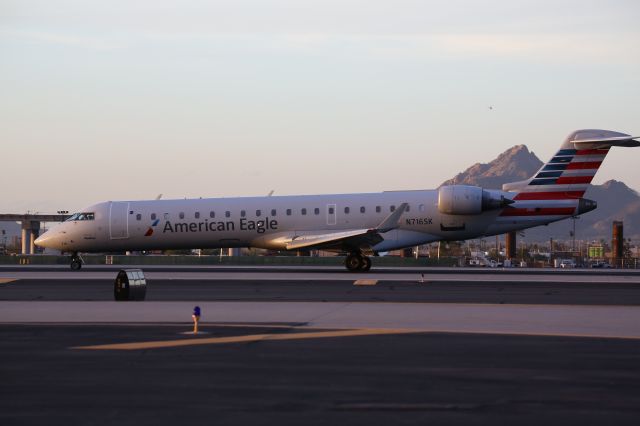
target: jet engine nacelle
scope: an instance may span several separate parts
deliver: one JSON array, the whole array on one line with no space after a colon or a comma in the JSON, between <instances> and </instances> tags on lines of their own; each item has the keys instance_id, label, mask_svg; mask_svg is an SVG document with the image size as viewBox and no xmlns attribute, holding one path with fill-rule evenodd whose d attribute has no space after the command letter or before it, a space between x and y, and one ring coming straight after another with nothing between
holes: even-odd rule
<instances>
[{"instance_id":1,"label":"jet engine nacelle","mask_svg":"<svg viewBox=\"0 0 640 426\"><path fill-rule=\"evenodd\" d=\"M438 209L440 213L452 215L475 215L480 214L484 211L503 208L514 202L506 198L497 191L484 190L480 187L464 185L449 185L440 188L438 194Z\"/></svg>"}]
</instances>

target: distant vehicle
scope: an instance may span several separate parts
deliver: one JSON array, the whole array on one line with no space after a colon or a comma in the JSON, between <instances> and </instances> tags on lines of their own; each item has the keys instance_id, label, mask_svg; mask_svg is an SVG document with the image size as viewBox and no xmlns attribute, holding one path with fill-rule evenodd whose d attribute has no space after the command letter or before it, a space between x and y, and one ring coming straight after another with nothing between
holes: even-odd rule
<instances>
[{"instance_id":1,"label":"distant vehicle","mask_svg":"<svg viewBox=\"0 0 640 426\"><path fill-rule=\"evenodd\" d=\"M485 266L485 264L482 259L479 258L469 259L469 266Z\"/></svg>"},{"instance_id":2,"label":"distant vehicle","mask_svg":"<svg viewBox=\"0 0 640 426\"><path fill-rule=\"evenodd\" d=\"M604 261L598 261L591 264L591 268L599 268L608 269L613 267L608 263L609 262Z\"/></svg>"},{"instance_id":3,"label":"distant vehicle","mask_svg":"<svg viewBox=\"0 0 640 426\"><path fill-rule=\"evenodd\" d=\"M492 260L491 260L488 265L490 267L494 268L498 267L502 267L503 265L503 263L498 261Z\"/></svg>"},{"instance_id":4,"label":"distant vehicle","mask_svg":"<svg viewBox=\"0 0 640 426\"><path fill-rule=\"evenodd\" d=\"M576 264L574 260L570 259L563 259L560 264L560 267L563 268L567 269L570 268L575 268L576 266Z\"/></svg>"},{"instance_id":5,"label":"distant vehicle","mask_svg":"<svg viewBox=\"0 0 640 426\"><path fill-rule=\"evenodd\" d=\"M323 250L346 254L345 267L351 271L368 271L372 265L371 257L380 252L402 249L439 241L457 241L502 234L567 219L594 210L598 203L582 197L611 147L639 147L638 137L605 130L584 129L571 133L552 157L536 174L525 180L506 184L499 190L467 185L445 185L433 190L391 191L376 193L185 199L167 200L107 201L85 208L35 240L36 245L71 253L71 268L78 271L82 266L81 252L104 252L190 249L195 247L207 249L245 247L294 251ZM371 165L370 180L384 177L384 165ZM298 157L296 162L317 161L311 158ZM436 155L432 161L443 162ZM366 179L355 175L353 179Z\"/></svg>"}]
</instances>

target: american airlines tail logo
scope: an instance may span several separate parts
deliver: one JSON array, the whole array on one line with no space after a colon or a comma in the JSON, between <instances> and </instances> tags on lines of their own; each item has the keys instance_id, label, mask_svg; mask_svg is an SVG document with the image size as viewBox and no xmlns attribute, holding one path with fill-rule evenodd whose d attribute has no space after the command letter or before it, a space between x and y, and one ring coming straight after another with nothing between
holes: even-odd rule
<instances>
[{"instance_id":1,"label":"american airlines tail logo","mask_svg":"<svg viewBox=\"0 0 640 426\"><path fill-rule=\"evenodd\" d=\"M146 237L152 236L154 231L154 227L158 225L159 221L159 219L156 219L148 229L144 235Z\"/></svg>"}]
</instances>

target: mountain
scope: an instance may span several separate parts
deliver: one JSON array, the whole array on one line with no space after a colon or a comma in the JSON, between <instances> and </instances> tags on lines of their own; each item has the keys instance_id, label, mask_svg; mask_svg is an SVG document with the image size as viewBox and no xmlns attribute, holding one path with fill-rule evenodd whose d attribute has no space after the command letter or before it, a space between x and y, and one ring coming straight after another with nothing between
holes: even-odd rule
<instances>
[{"instance_id":1,"label":"mountain","mask_svg":"<svg viewBox=\"0 0 640 426\"><path fill-rule=\"evenodd\" d=\"M624 220L624 238L640 239L640 195L622 182L611 180L601 185L591 185L584 197L594 200L599 204L597 209L581 216L576 222L576 239L595 240L603 239L607 241L611 239L612 220ZM443 183L442 185L459 184L477 185L489 189L501 189L502 184L526 179L532 176L543 164L541 160L524 145L517 145L505 151L494 160L485 164L477 163ZM525 231L525 241L542 241L551 238L562 240L569 240L573 224L573 220L565 220L548 225L529 229Z\"/></svg>"},{"instance_id":2,"label":"mountain","mask_svg":"<svg viewBox=\"0 0 640 426\"><path fill-rule=\"evenodd\" d=\"M503 183L520 181L528 178L538 171L543 164L534 153L529 151L525 145L516 145L501 154L494 160L487 164L477 163L467 169L453 178L444 182L442 185L460 184L475 185L490 189L501 189Z\"/></svg>"}]
</instances>

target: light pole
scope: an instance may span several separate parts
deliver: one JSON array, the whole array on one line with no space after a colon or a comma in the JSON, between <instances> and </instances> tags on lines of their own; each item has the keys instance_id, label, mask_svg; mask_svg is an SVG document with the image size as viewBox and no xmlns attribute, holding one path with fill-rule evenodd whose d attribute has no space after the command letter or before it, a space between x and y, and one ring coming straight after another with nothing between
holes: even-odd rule
<instances>
[{"instance_id":1,"label":"light pole","mask_svg":"<svg viewBox=\"0 0 640 426\"><path fill-rule=\"evenodd\" d=\"M572 251L575 257L576 248L575 244L576 240L576 220L580 218L578 216L574 216L572 217L573 225L573 229L571 233L572 239Z\"/></svg>"}]
</instances>

